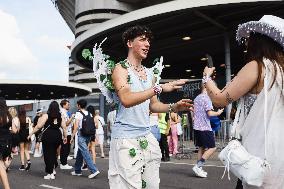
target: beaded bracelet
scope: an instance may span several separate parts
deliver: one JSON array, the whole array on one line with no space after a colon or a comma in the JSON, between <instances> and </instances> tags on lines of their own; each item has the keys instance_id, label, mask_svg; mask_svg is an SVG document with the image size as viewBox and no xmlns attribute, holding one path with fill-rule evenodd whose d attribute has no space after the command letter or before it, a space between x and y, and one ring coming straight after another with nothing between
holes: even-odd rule
<instances>
[{"instance_id":1,"label":"beaded bracelet","mask_svg":"<svg viewBox=\"0 0 284 189\"><path fill-rule=\"evenodd\" d=\"M204 75L202 79L202 83L205 84L209 81L212 81L212 78L210 76Z\"/></svg>"},{"instance_id":2,"label":"beaded bracelet","mask_svg":"<svg viewBox=\"0 0 284 189\"><path fill-rule=\"evenodd\" d=\"M154 93L157 95L161 94L162 90L161 84L160 86L159 84L154 86L153 87Z\"/></svg>"},{"instance_id":3,"label":"beaded bracelet","mask_svg":"<svg viewBox=\"0 0 284 189\"><path fill-rule=\"evenodd\" d=\"M174 103L170 103L169 105L168 103L168 111L169 113L174 112L175 112L174 109L173 105L174 107Z\"/></svg>"}]
</instances>

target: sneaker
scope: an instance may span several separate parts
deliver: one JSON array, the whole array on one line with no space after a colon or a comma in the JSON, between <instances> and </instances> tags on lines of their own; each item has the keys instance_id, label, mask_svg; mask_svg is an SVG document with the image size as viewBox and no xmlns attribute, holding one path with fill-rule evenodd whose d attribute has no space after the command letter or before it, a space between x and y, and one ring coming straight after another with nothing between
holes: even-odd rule
<instances>
[{"instance_id":1,"label":"sneaker","mask_svg":"<svg viewBox=\"0 0 284 189\"><path fill-rule=\"evenodd\" d=\"M34 157L42 157L42 154L40 153L35 152L34 155Z\"/></svg>"},{"instance_id":2,"label":"sneaker","mask_svg":"<svg viewBox=\"0 0 284 189\"><path fill-rule=\"evenodd\" d=\"M76 176L81 176L83 174L81 173L76 173L74 170L73 172L72 170L71 175Z\"/></svg>"},{"instance_id":3,"label":"sneaker","mask_svg":"<svg viewBox=\"0 0 284 189\"><path fill-rule=\"evenodd\" d=\"M205 175L207 176L207 172L203 170L203 168L201 166L200 168Z\"/></svg>"},{"instance_id":4,"label":"sneaker","mask_svg":"<svg viewBox=\"0 0 284 189\"><path fill-rule=\"evenodd\" d=\"M200 168L196 165L192 168L192 169L195 174L197 177L206 178L207 177L207 173L206 175L205 172Z\"/></svg>"},{"instance_id":5,"label":"sneaker","mask_svg":"<svg viewBox=\"0 0 284 189\"><path fill-rule=\"evenodd\" d=\"M25 168L26 171L29 171L31 166L31 162L29 161L28 161Z\"/></svg>"},{"instance_id":6,"label":"sneaker","mask_svg":"<svg viewBox=\"0 0 284 189\"><path fill-rule=\"evenodd\" d=\"M55 176L52 174L46 174L48 175L44 176L44 179L48 180L53 179L55 179Z\"/></svg>"},{"instance_id":7,"label":"sneaker","mask_svg":"<svg viewBox=\"0 0 284 189\"><path fill-rule=\"evenodd\" d=\"M67 160L72 160L74 158L70 156L69 157L68 155Z\"/></svg>"},{"instance_id":8,"label":"sneaker","mask_svg":"<svg viewBox=\"0 0 284 189\"><path fill-rule=\"evenodd\" d=\"M97 176L97 175L101 172L97 171L96 172L89 175L88 178L91 179Z\"/></svg>"},{"instance_id":9,"label":"sneaker","mask_svg":"<svg viewBox=\"0 0 284 189\"><path fill-rule=\"evenodd\" d=\"M84 164L81 169L82 170L88 170L87 164Z\"/></svg>"},{"instance_id":10,"label":"sneaker","mask_svg":"<svg viewBox=\"0 0 284 189\"><path fill-rule=\"evenodd\" d=\"M60 164L60 169L66 170L70 169L74 168L73 167L67 164L65 165Z\"/></svg>"},{"instance_id":11,"label":"sneaker","mask_svg":"<svg viewBox=\"0 0 284 189\"><path fill-rule=\"evenodd\" d=\"M21 171L24 171L25 170L25 166L24 165L20 165L22 166L18 169Z\"/></svg>"}]
</instances>

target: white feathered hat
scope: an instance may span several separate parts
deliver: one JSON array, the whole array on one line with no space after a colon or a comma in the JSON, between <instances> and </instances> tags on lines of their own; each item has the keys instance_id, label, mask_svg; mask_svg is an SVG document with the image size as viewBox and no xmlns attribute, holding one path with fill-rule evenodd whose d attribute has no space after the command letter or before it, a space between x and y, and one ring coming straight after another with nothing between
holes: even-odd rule
<instances>
[{"instance_id":1,"label":"white feathered hat","mask_svg":"<svg viewBox=\"0 0 284 189\"><path fill-rule=\"evenodd\" d=\"M254 32L262 34L267 36L271 38L278 43L284 48L284 19L271 15L265 15L258 21L252 21L245 23L239 25L237 30L236 39L237 41L241 43L241 39L244 38L249 38L249 36L250 32Z\"/></svg>"}]
</instances>

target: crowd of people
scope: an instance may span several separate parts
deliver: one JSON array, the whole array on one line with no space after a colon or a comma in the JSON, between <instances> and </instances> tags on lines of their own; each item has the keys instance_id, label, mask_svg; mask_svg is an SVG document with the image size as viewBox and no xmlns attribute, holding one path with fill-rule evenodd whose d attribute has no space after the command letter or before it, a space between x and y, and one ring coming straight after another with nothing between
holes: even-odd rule
<instances>
[{"instance_id":1,"label":"crowd of people","mask_svg":"<svg viewBox=\"0 0 284 189\"><path fill-rule=\"evenodd\" d=\"M221 91L213 80L213 76L215 68L205 67L203 73L201 92L194 100L184 99L174 103L166 104L159 101L158 96L163 92L170 92L183 87L187 80L177 80L162 84L155 84L155 76L151 71L142 65L142 61L147 57L150 48L152 33L146 26L136 26L128 28L122 35L123 42L128 51L127 60L127 68L120 64L116 65L111 76L115 91L113 95L118 108L108 116L108 127L111 132L107 139L110 143L109 158L109 168L108 175L110 189L138 188L158 189L160 181L159 171L160 161L170 161L170 155L178 154L178 136L179 128L183 121L177 112L193 112L193 125L195 144L198 148L197 162L193 170L197 177L207 178L207 173L203 168L205 162L216 150L213 131L210 125L210 116L218 116L223 112L223 108L234 101L241 99L243 103L239 104L241 112L235 118L238 124L234 131L234 137L238 138L249 153L255 156L266 159L270 165L270 171L265 173L262 186L258 187L249 185L239 180L237 188L252 189L256 188L267 189L281 189L284 185L284 164L282 159L283 153L280 149L283 142L284 89L283 91L284 47L284 20L274 16L265 16L259 21L246 23L239 26L237 33L237 40L246 39L245 43L247 63L232 81ZM10 189L6 172L11 160L10 152L19 144L20 148L21 166L19 170L31 170L31 163L29 151L30 141L35 133L36 137L36 150L39 155L41 141L46 175L43 179L55 179L57 163L57 156L60 155L60 168L65 169L73 168L67 162L71 143L76 141L74 152L76 159L74 169L70 174L81 177L84 161L91 173L88 178L95 178L100 172L97 167L95 159L95 139L99 145L101 157L105 157L103 148L104 134L103 128L105 124L99 112L92 107L87 107L87 102L83 99L76 102L78 111L74 114L68 113L69 101L63 100L59 105L55 100L50 104L47 113L43 114L39 110L33 126L31 119L27 117L24 108L18 111L14 108L8 108L4 99L0 97L0 176L5 189ZM84 130L91 125L96 129L96 136L89 134ZM215 112L213 106L221 108Z\"/></svg>"}]
</instances>

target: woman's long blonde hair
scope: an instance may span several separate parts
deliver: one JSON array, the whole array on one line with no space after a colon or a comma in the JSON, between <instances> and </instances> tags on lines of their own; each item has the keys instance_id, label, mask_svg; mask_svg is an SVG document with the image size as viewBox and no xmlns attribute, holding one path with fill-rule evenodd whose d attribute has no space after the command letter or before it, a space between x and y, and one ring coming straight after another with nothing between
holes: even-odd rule
<instances>
[{"instance_id":1,"label":"woman's long blonde hair","mask_svg":"<svg viewBox=\"0 0 284 189\"><path fill-rule=\"evenodd\" d=\"M18 114L16 108L14 107L10 107L8 110L12 118L18 117L17 116Z\"/></svg>"}]
</instances>

